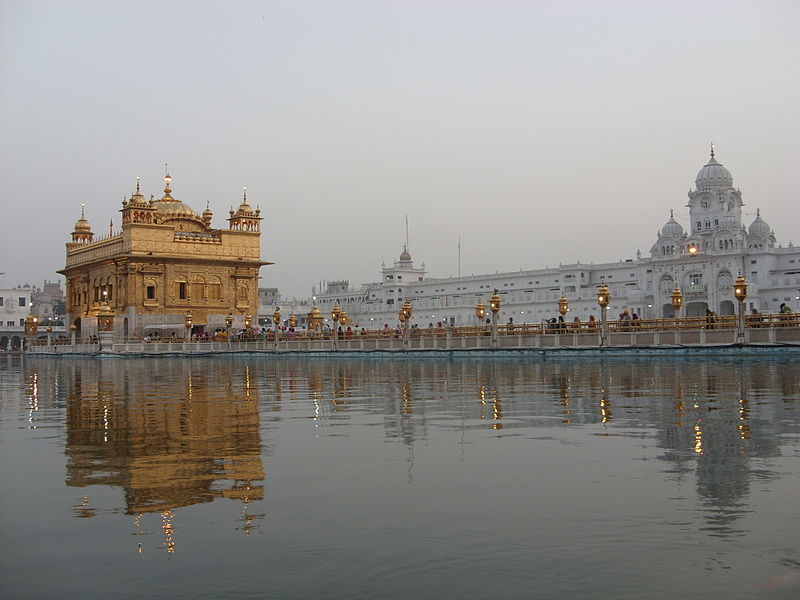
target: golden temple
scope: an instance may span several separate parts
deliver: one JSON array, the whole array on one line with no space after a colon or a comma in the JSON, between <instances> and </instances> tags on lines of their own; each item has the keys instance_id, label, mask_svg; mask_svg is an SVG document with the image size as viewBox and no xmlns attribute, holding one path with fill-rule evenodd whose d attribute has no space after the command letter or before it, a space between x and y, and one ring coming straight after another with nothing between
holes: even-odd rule
<instances>
[{"instance_id":1,"label":"golden temple","mask_svg":"<svg viewBox=\"0 0 800 600\"><path fill-rule=\"evenodd\" d=\"M200 214L172 195L171 177L167 171L163 197L145 199L137 177L136 191L122 202L122 231L97 239L83 211L66 246L66 266L58 272L66 277L66 307L70 324L84 335L92 335L97 322L95 318L102 310L113 311L115 336L142 336L146 330L178 331L187 323L191 323L193 334L224 326L226 316L231 315L237 324L257 311L259 268L272 263L262 261L260 255L260 209L249 206L245 187L242 202L235 212L231 207L227 229L215 229L212 225L212 213L208 207Z\"/></svg>"}]
</instances>

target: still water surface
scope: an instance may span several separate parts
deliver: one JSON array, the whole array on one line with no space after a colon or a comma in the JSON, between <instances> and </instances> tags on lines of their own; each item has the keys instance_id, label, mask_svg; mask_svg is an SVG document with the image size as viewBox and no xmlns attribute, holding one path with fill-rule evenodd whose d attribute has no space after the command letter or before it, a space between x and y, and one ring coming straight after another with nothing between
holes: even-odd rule
<instances>
[{"instance_id":1,"label":"still water surface","mask_svg":"<svg viewBox=\"0 0 800 600\"><path fill-rule=\"evenodd\" d=\"M800 598L800 370L797 358L568 359L284 359L266 358L54 359L1 356L0 361L0 481L2 485L0 591L5 598L721 598Z\"/></svg>"}]
</instances>

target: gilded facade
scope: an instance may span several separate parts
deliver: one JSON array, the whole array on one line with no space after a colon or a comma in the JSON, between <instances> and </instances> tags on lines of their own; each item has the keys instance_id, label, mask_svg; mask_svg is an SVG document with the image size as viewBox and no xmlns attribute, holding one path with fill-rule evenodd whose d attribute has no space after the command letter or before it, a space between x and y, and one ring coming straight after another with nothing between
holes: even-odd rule
<instances>
[{"instance_id":1,"label":"gilded facade","mask_svg":"<svg viewBox=\"0 0 800 600\"><path fill-rule=\"evenodd\" d=\"M171 177L167 173L163 197L145 199L137 179L136 192L122 201L122 231L100 238L96 237L83 211L66 246L66 267L59 272L66 277L66 307L70 322L85 335L93 334L96 326L95 317L102 303L107 303L115 314L115 334L127 336L142 335L156 331L168 335L180 332L188 314L196 334L225 326L225 317L231 313L237 326L241 326L246 315L255 315L258 307L258 280L260 267L271 263L262 261L260 255L260 209L253 210L247 201L246 188L239 209L230 211L226 230L212 227L212 212L207 208L200 215L186 204L172 196Z\"/></svg>"}]
</instances>

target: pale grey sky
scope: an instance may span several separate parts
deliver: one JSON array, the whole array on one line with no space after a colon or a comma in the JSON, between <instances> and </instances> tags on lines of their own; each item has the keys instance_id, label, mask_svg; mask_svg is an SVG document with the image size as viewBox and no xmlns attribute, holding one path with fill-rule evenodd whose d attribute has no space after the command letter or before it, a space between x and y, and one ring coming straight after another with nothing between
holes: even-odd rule
<instances>
[{"instance_id":1,"label":"pale grey sky","mask_svg":"<svg viewBox=\"0 0 800 600\"><path fill-rule=\"evenodd\" d=\"M145 194L162 194L164 163L169 163L174 195L201 212L209 201L219 228L247 185L249 202L263 209L262 256L278 264L262 269L262 286L278 286L285 296L305 296L319 279L349 279L352 285L377 279L381 263L396 260L405 240L405 213L410 224L410 250L417 264L425 262L431 277L458 273L458 237L462 238L462 274L545 267L575 260L601 262L647 254L671 207L682 224L687 224L686 196L714 141L717 159L730 170L743 194L748 224L758 207L780 241L800 243L798 173L800 162L800 3L792 1L601 2L421 1L151 2L0 0L0 196L2 204L0 269L5 285L54 279L64 264L64 247L83 202L95 232L104 234L140 175Z\"/></svg>"}]
</instances>

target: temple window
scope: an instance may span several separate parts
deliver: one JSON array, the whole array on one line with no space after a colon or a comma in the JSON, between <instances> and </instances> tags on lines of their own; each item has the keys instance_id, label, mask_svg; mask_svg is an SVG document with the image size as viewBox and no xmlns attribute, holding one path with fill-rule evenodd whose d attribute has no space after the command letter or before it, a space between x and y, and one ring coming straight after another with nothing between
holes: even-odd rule
<instances>
[{"instance_id":1,"label":"temple window","mask_svg":"<svg viewBox=\"0 0 800 600\"><path fill-rule=\"evenodd\" d=\"M204 299L204 293L205 283L201 280L192 282L191 287L191 298L196 301Z\"/></svg>"},{"instance_id":2,"label":"temple window","mask_svg":"<svg viewBox=\"0 0 800 600\"><path fill-rule=\"evenodd\" d=\"M146 288L146 299L150 300L155 299L155 286L153 285L147 285Z\"/></svg>"},{"instance_id":3,"label":"temple window","mask_svg":"<svg viewBox=\"0 0 800 600\"><path fill-rule=\"evenodd\" d=\"M182 300L188 299L187 298L187 286L186 282L178 282L178 298Z\"/></svg>"}]
</instances>

